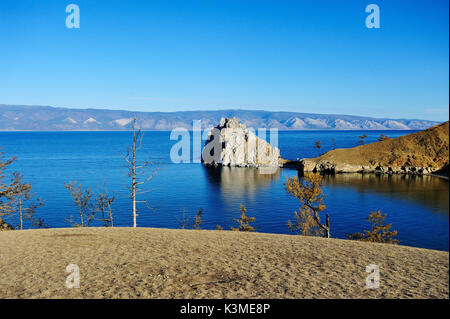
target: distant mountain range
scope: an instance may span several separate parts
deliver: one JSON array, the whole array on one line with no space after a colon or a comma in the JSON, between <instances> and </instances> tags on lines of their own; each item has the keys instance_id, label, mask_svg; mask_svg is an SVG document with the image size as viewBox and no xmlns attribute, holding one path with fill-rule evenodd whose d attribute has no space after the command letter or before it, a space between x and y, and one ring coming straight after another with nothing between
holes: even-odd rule
<instances>
[{"instance_id":1,"label":"distant mountain range","mask_svg":"<svg viewBox=\"0 0 450 319\"><path fill-rule=\"evenodd\" d=\"M171 130L179 127L192 129L193 120L202 120L202 128L216 126L220 121L221 117L237 117L240 122L254 128L277 128L281 130L423 130L439 123L434 121L362 117L358 116L301 113L293 112L278 112L251 110L186 111L172 112L139 112L116 110L92 109L77 109L43 106L0 105L0 131L73 131L77 130L88 131L110 131L129 130L132 117L137 116L140 126L145 130Z\"/></svg>"}]
</instances>

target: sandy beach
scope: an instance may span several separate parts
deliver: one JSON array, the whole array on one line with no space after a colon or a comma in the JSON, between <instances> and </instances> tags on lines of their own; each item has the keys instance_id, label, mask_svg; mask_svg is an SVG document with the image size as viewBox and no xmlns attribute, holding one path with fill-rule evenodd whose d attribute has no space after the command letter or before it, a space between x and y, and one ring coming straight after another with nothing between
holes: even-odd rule
<instances>
[{"instance_id":1,"label":"sandy beach","mask_svg":"<svg viewBox=\"0 0 450 319\"><path fill-rule=\"evenodd\" d=\"M51 229L0 232L0 298L449 298L449 253L410 247L368 243L355 241L257 233L241 233L229 231L113 228ZM370 264L376 264L380 270L380 288L372 289L366 288L366 267ZM80 288L66 288L66 266L74 263L80 268Z\"/></svg>"}]
</instances>

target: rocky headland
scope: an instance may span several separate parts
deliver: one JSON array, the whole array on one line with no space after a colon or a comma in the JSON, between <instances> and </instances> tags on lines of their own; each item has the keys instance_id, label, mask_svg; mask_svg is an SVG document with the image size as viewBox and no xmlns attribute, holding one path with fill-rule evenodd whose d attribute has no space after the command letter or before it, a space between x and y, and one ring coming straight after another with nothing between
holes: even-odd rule
<instances>
[{"instance_id":1,"label":"rocky headland","mask_svg":"<svg viewBox=\"0 0 450 319\"><path fill-rule=\"evenodd\" d=\"M348 149L336 149L328 152L316 158L308 159L302 159L298 164L299 170L306 172L341 173L385 173L392 174L396 173L405 174L417 174L422 175L429 174L448 175L449 155L449 121L443 123L422 131L396 138L381 141Z\"/></svg>"},{"instance_id":2,"label":"rocky headland","mask_svg":"<svg viewBox=\"0 0 450 319\"><path fill-rule=\"evenodd\" d=\"M251 130L246 127L246 125L242 124L235 118L222 118L218 126L212 129L209 133L202 156L202 163L209 166L254 167L278 167L282 165L280 151L277 147L273 147L266 141L260 138Z\"/></svg>"}]
</instances>

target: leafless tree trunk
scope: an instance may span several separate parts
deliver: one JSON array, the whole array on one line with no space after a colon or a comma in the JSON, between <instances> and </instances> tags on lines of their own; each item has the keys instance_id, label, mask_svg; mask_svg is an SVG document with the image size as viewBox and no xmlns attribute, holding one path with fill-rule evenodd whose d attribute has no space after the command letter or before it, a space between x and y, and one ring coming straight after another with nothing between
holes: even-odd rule
<instances>
[{"instance_id":1,"label":"leafless tree trunk","mask_svg":"<svg viewBox=\"0 0 450 319\"><path fill-rule=\"evenodd\" d=\"M9 188L9 192L8 196L9 200L7 213L6 215L14 216L18 215L19 223L19 229L23 231L24 224L24 220L32 221L35 225L44 224L39 219L34 218L35 210L43 204L39 198L35 198L35 194L31 193L32 185L22 182L23 176L18 172L13 172Z\"/></svg>"},{"instance_id":2,"label":"leafless tree trunk","mask_svg":"<svg viewBox=\"0 0 450 319\"><path fill-rule=\"evenodd\" d=\"M113 217L111 203L112 205L112 201L108 201L108 210L109 214L110 226L113 227L114 227Z\"/></svg>"},{"instance_id":3,"label":"leafless tree trunk","mask_svg":"<svg viewBox=\"0 0 450 319\"><path fill-rule=\"evenodd\" d=\"M80 217L80 224L76 223L71 217L69 223L76 227L88 227L91 221L95 220L95 214L96 212L91 202L91 199L93 195L90 188L82 189L82 186L75 181L64 185L70 192L77 207Z\"/></svg>"},{"instance_id":4,"label":"leafless tree trunk","mask_svg":"<svg viewBox=\"0 0 450 319\"><path fill-rule=\"evenodd\" d=\"M330 215L326 214L326 223L325 225L320 222L320 218L318 214L318 212L316 208L309 205L307 205L313 212L313 218L316 223L319 227L325 231L325 238L330 238L330 225L329 216Z\"/></svg>"},{"instance_id":5,"label":"leafless tree trunk","mask_svg":"<svg viewBox=\"0 0 450 319\"><path fill-rule=\"evenodd\" d=\"M101 213L101 220L103 224L103 226L108 227L114 227L112 205L115 199L115 197L109 195L106 180L104 183L104 193L99 193L96 199L96 210Z\"/></svg>"},{"instance_id":6,"label":"leafless tree trunk","mask_svg":"<svg viewBox=\"0 0 450 319\"><path fill-rule=\"evenodd\" d=\"M18 203L19 214L20 222L20 230L23 230L23 222L22 205L22 199L20 195L19 194Z\"/></svg>"},{"instance_id":7,"label":"leafless tree trunk","mask_svg":"<svg viewBox=\"0 0 450 319\"><path fill-rule=\"evenodd\" d=\"M132 123L133 138L131 147L128 147L125 159L127 161L128 175L131 179L131 184L129 188L129 196L132 201L133 227L137 228L137 203L145 203L150 208L147 201L137 201L137 195L148 192L148 191L143 190L143 185L152 179L158 170L158 167L154 168L149 175L147 174L149 169L153 164L148 160L138 165L136 156L138 151L142 148L143 134L141 130L136 127L137 120L134 116Z\"/></svg>"}]
</instances>

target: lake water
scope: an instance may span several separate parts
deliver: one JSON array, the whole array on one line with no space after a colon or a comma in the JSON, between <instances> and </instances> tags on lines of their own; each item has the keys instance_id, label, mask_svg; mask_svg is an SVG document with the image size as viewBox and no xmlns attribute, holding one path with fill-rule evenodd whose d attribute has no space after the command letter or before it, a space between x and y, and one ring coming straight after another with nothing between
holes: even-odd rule
<instances>
[{"instance_id":1,"label":"lake water","mask_svg":"<svg viewBox=\"0 0 450 319\"><path fill-rule=\"evenodd\" d=\"M298 202L285 194L283 183L287 177L296 176L298 171L291 169L279 169L274 175L261 175L256 169L236 168L208 169L197 163L173 164L170 160L170 150L176 142L169 139L170 132L145 132L144 146L140 154L142 158L149 157L160 164L160 171L147 187L151 192L143 195L140 199L149 201L156 210L150 211L143 205L139 206L138 227L153 227L178 228L185 210L185 217L193 217L198 209L203 208L204 229L215 229L216 225L221 225L225 230L234 225L233 218L238 218L240 204L246 205L249 216L256 216L257 231L275 233L289 233L286 224L298 207ZM0 132L0 146L7 157L18 155L18 159L7 171L17 170L25 175L25 180L33 184L33 191L47 202L36 212L51 227L68 227L67 218L71 215L77 218L77 210L63 184L74 180L95 190L101 190L104 180L116 196L113 208L115 212L115 226L132 226L131 202L125 195L128 181L124 158L126 148L130 140L130 132ZM330 216L332 237L344 238L346 234L367 229L365 219L371 211L380 210L388 215L387 221L398 231L401 244L449 251L449 188L448 181L434 177L394 176L383 176L352 174L325 177L325 203ZM360 134L368 134L367 142L372 142L382 133L395 137L409 133L404 131L281 131L279 135L279 147L284 158L291 159L317 156L314 142L321 139L324 151L331 149L333 137L338 148L355 146Z\"/></svg>"}]
</instances>

